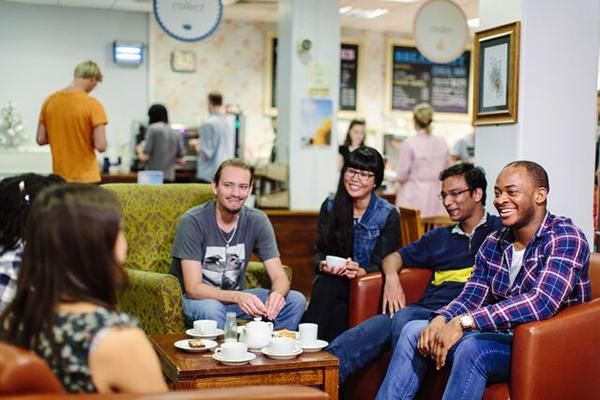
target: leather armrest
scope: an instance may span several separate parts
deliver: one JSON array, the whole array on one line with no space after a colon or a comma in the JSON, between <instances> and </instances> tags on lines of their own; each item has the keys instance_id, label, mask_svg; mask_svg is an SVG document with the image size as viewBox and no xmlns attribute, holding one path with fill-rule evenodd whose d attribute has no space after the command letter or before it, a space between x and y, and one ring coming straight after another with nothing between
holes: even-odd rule
<instances>
[{"instance_id":1,"label":"leather armrest","mask_svg":"<svg viewBox=\"0 0 600 400\"><path fill-rule=\"evenodd\" d=\"M596 398L600 392L600 380L597 376L600 366L600 299L596 299L591 302L566 308L548 320L533 322L516 327L512 354L511 375L511 398L517 400L550 399L587 399Z\"/></svg>"},{"instance_id":2,"label":"leather armrest","mask_svg":"<svg viewBox=\"0 0 600 400\"><path fill-rule=\"evenodd\" d=\"M381 311L383 281L381 272L367 274L366 276L352 280L350 284L349 317L348 323L350 328L357 325L361 322L375 315ZM407 304L413 303L420 299L424 292L431 278L431 270L420 268L402 268L399 274L400 280L404 290Z\"/></svg>"}]
</instances>

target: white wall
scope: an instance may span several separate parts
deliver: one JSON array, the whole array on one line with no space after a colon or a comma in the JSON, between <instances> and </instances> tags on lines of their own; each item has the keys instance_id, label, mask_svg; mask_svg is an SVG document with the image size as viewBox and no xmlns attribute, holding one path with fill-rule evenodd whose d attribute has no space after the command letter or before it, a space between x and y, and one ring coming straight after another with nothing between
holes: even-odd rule
<instances>
[{"instance_id":1,"label":"white wall","mask_svg":"<svg viewBox=\"0 0 600 400\"><path fill-rule=\"evenodd\" d=\"M130 138L131 120L145 117L147 106L147 85L148 77L146 61L138 67L122 67L112 62L112 42L117 39L147 42L148 32L148 15L144 13L78 8L7 3L0 1L0 107L4 107L11 99L23 118L26 131L30 138L30 145L34 142L40 105L49 94L70 84L75 64L86 59L92 59L98 63L105 79L91 94L101 101L107 111L109 122L107 129L110 155L117 155L118 145L125 145Z\"/></svg>"},{"instance_id":2,"label":"white wall","mask_svg":"<svg viewBox=\"0 0 600 400\"><path fill-rule=\"evenodd\" d=\"M501 4L494 0L480 0L480 15L483 29L518 20L522 21L521 30L518 123L511 125L477 127L477 158L486 169L492 188L488 189L489 206L493 198L493 186L496 176L503 165L516 159L532 160L541 164L548 171L550 182L549 208L552 213L571 217L578 226L582 228L591 242L593 234L592 201L593 197L594 149L596 126L596 95L598 54L600 34L600 3L596 0L579 0L575 8L571 3L558 0L507 1Z\"/></svg>"}]
</instances>

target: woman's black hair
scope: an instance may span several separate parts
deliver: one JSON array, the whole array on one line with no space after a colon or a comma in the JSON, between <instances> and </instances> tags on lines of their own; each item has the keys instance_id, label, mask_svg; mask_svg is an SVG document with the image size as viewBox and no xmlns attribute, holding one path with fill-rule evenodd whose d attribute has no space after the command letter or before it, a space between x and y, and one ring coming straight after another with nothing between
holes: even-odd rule
<instances>
[{"instance_id":1,"label":"woman's black hair","mask_svg":"<svg viewBox=\"0 0 600 400\"><path fill-rule=\"evenodd\" d=\"M330 211L328 220L325 226L323 237L324 242L319 244L319 248L324 249L327 253L345 258L353 256L353 202L344 185L344 176L345 172L348 168L352 168L371 172L375 174L375 184L372 190L376 190L381 184L383 180L384 168L384 162L380 153L376 150L370 147L365 146L357 149L348 154L344 161L344 164L340 174L337 191L335 197L333 209Z\"/></svg>"},{"instance_id":2,"label":"woman's black hair","mask_svg":"<svg viewBox=\"0 0 600 400\"><path fill-rule=\"evenodd\" d=\"M148 111L149 120L149 124L152 124L158 122L168 123L168 114L167 110L164 105L160 104L153 104Z\"/></svg>"},{"instance_id":3,"label":"woman's black hair","mask_svg":"<svg viewBox=\"0 0 600 400\"><path fill-rule=\"evenodd\" d=\"M33 173L28 173L6 178L0 181L0 250L5 251L15 250L18 242L23 238L25 225L27 221L31 204L40 191L50 185L64 183L64 179L57 175L41 175Z\"/></svg>"}]
</instances>

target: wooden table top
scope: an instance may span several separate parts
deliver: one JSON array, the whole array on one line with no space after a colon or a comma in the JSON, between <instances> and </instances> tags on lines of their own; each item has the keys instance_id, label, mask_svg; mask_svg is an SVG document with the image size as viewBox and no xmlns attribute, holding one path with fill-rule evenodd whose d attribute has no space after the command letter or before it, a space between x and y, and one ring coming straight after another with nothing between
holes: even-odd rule
<instances>
[{"instance_id":1,"label":"wooden table top","mask_svg":"<svg viewBox=\"0 0 600 400\"><path fill-rule=\"evenodd\" d=\"M177 371L170 371L177 374L178 378L220 375L230 375L252 372L282 371L328 367L337 367L340 361L332 354L322 351L309 353L305 352L295 358L288 360L274 360L263 355L260 351L254 352L257 357L248 363L240 366L230 366L222 364L212 358L213 351L197 352L199 353L186 352L175 347L174 343L178 340L190 338L184 334L151 335L150 339L161 360L162 366L169 366Z\"/></svg>"}]
</instances>

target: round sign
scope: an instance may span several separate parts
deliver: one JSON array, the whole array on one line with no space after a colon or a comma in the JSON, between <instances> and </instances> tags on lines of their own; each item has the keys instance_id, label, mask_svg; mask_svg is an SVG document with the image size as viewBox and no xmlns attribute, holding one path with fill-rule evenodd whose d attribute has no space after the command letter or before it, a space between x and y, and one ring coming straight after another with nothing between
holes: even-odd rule
<instances>
[{"instance_id":1,"label":"round sign","mask_svg":"<svg viewBox=\"0 0 600 400\"><path fill-rule=\"evenodd\" d=\"M468 30L465 14L453 1L447 0L430 0L421 7L417 13L414 25L414 35L417 47L420 52L431 61L439 63L447 63L452 61L459 57L464 51L467 40Z\"/></svg>"},{"instance_id":2,"label":"round sign","mask_svg":"<svg viewBox=\"0 0 600 400\"><path fill-rule=\"evenodd\" d=\"M222 15L222 5L221 0L153 0L153 10L157 21L164 31L174 38L184 41L199 41L209 36L215 31L220 22Z\"/></svg>"}]
</instances>

